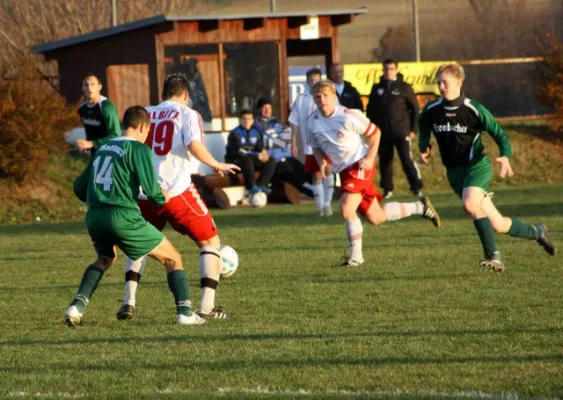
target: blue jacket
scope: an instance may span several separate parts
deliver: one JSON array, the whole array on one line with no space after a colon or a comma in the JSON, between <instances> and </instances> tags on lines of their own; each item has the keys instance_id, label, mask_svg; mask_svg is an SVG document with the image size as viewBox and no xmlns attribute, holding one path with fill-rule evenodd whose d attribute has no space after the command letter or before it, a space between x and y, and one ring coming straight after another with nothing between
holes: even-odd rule
<instances>
[{"instance_id":1,"label":"blue jacket","mask_svg":"<svg viewBox=\"0 0 563 400\"><path fill-rule=\"evenodd\" d=\"M239 125L239 126L232 130L229 134L227 141L225 160L229 162L242 156L255 155L259 154L264 148L264 144L263 133L254 126L253 126L248 130Z\"/></svg>"}]
</instances>

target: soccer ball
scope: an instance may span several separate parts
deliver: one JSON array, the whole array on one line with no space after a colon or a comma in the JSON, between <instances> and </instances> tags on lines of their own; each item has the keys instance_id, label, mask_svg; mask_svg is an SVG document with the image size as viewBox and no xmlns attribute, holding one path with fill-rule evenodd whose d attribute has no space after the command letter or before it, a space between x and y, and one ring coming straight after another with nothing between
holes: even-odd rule
<instances>
[{"instance_id":1,"label":"soccer ball","mask_svg":"<svg viewBox=\"0 0 563 400\"><path fill-rule=\"evenodd\" d=\"M264 207L267 203L267 195L263 192L257 192L252 195L250 199L250 203L252 207L256 208L260 208Z\"/></svg>"},{"instance_id":2,"label":"soccer ball","mask_svg":"<svg viewBox=\"0 0 563 400\"><path fill-rule=\"evenodd\" d=\"M239 263L238 255L232 247L224 245L220 245L220 254L221 260L220 273L221 277L226 277L230 276L235 273L238 267Z\"/></svg>"}]
</instances>

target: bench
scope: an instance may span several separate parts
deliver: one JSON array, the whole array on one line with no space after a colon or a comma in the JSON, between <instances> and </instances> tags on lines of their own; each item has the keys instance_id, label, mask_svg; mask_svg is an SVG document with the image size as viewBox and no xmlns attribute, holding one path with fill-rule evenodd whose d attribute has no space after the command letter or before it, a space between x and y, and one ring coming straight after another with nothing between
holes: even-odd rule
<instances>
[{"instance_id":1,"label":"bench","mask_svg":"<svg viewBox=\"0 0 563 400\"><path fill-rule=\"evenodd\" d=\"M226 209L242 200L242 194L244 191L244 181L243 174L229 174L222 177L218 175L191 175L192 181L197 188L202 198L209 207L217 207L222 209ZM282 203L301 204L301 193L295 186L283 181L278 184L274 184L271 188L272 192L268 197L268 201L272 203ZM256 171L255 175L258 180L259 172Z\"/></svg>"}]
</instances>

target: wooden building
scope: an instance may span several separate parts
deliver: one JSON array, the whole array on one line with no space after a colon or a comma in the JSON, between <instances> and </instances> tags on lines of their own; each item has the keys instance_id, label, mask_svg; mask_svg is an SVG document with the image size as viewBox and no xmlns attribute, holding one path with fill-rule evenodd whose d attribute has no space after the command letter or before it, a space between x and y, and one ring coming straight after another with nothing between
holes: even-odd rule
<instances>
[{"instance_id":1,"label":"wooden building","mask_svg":"<svg viewBox=\"0 0 563 400\"><path fill-rule=\"evenodd\" d=\"M326 64L339 61L338 26L352 22L354 16L367 13L366 7L338 11L299 13L285 13L195 17L175 17L162 15L86 34L32 47L32 51L58 63L60 90L70 102L78 101L81 95L81 82L86 73L94 73L100 77L105 88L104 92L116 105L121 115L126 108L134 104L146 105L159 103L163 82L167 74L174 72L185 72L191 80L190 97L192 107L201 113L206 124L206 131L225 131L237 124L240 109L254 106L259 97L268 96L274 101L274 113L286 121L289 107L288 82L288 56L323 56Z\"/></svg>"}]
</instances>

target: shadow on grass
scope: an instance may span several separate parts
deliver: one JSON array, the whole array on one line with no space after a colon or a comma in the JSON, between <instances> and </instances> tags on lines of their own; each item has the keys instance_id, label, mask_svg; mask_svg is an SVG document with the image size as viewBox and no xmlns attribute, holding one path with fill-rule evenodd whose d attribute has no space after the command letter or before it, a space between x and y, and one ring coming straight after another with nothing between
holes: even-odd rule
<instances>
[{"instance_id":1,"label":"shadow on grass","mask_svg":"<svg viewBox=\"0 0 563 400\"><path fill-rule=\"evenodd\" d=\"M546 334L559 335L563 333L563 327L549 327L545 328L522 328L476 329L443 330L425 331L377 331L371 332L298 334L286 333L256 334L228 334L197 336L199 335L189 336L185 335L177 336L151 337L94 338L87 338L56 340L40 340L24 339L0 341L0 347L19 346L53 345L94 344L100 343L111 344L132 344L188 342L200 343L221 343L241 341L298 340L325 340L345 338L378 337L389 338L397 337L456 336L467 335L476 336L525 334L523 335L540 334ZM508 362L510 357L491 357L491 361ZM563 354L558 354L545 357L554 357L554 359L563 361ZM465 361L453 361L458 359L452 359L452 363ZM427 361L433 363L440 361ZM538 361L544 356L539 356ZM474 363L479 358L474 358ZM523 362L526 357L522 357Z\"/></svg>"}]
</instances>

